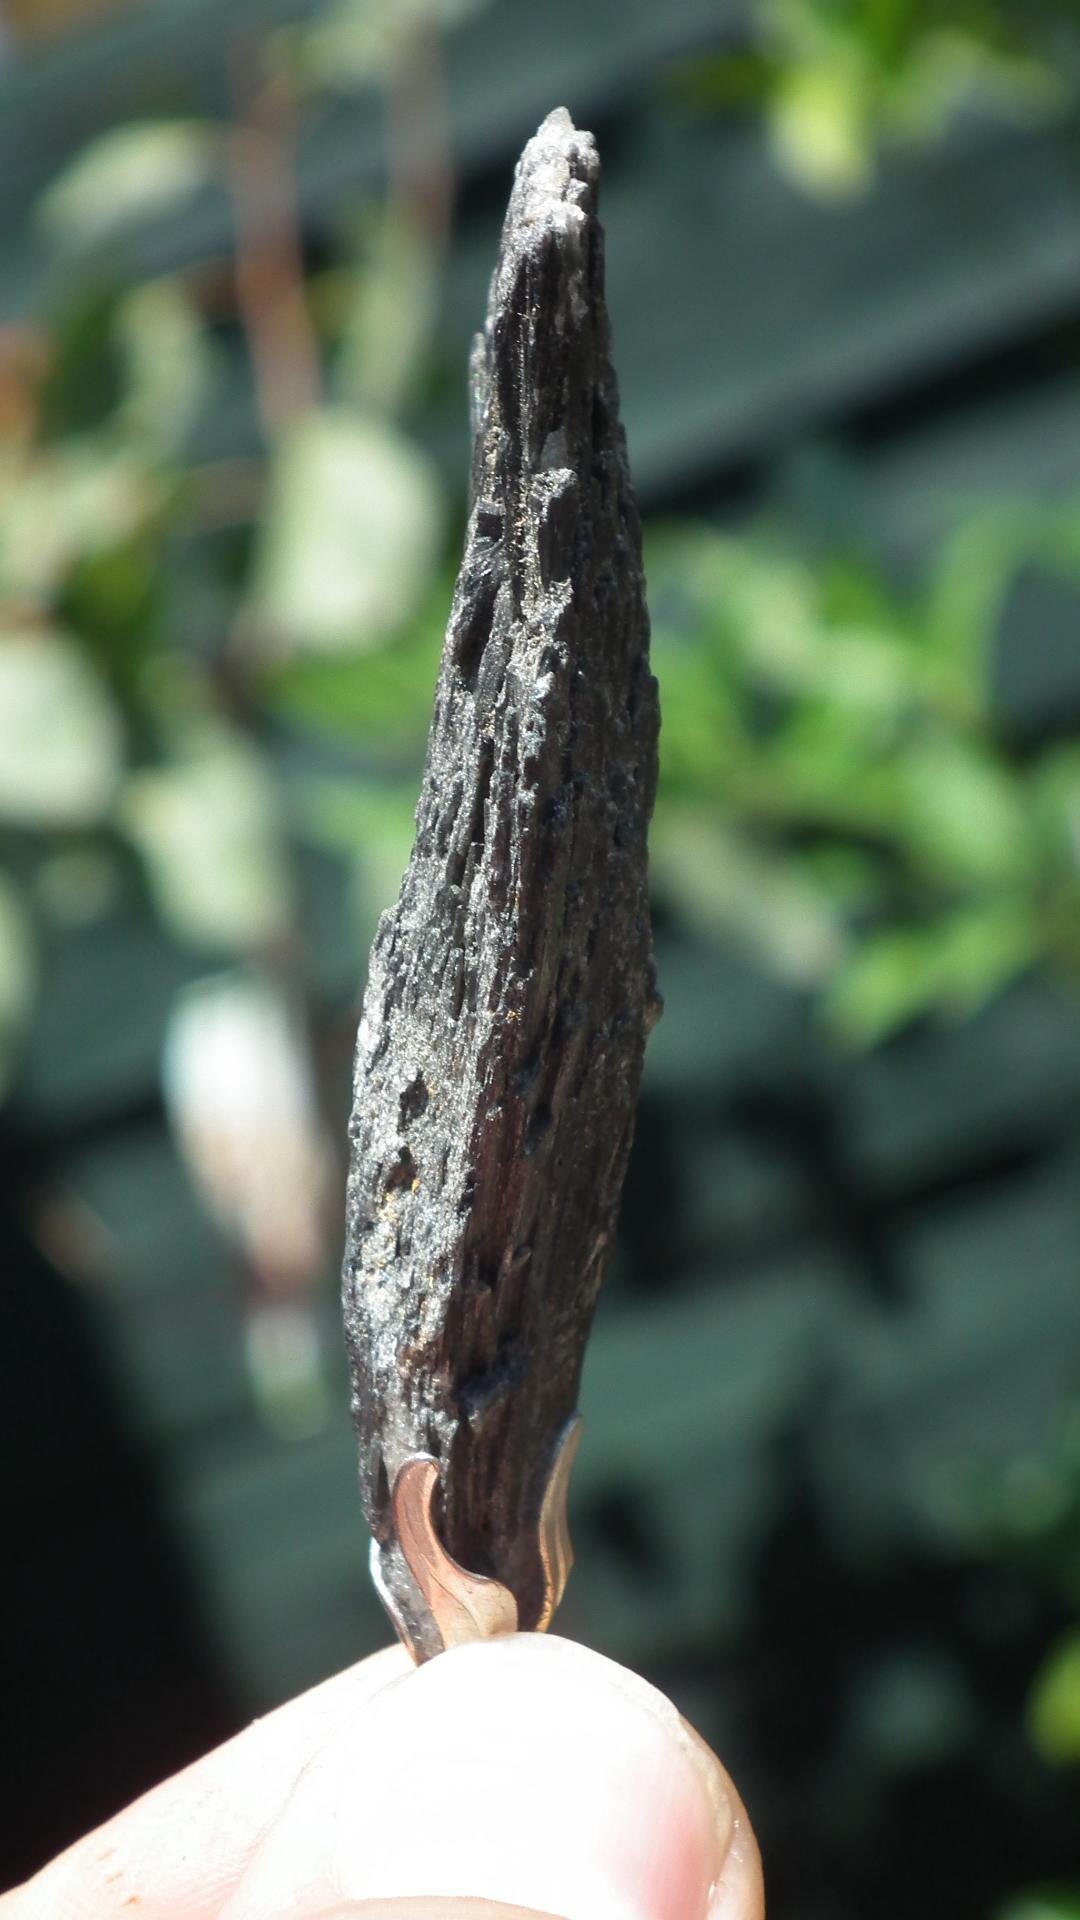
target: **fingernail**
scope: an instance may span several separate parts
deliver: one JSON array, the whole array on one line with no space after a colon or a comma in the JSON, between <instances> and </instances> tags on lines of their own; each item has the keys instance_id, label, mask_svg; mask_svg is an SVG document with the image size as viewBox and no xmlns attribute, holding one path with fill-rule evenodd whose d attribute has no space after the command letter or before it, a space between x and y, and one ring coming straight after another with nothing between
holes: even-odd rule
<instances>
[{"instance_id":1,"label":"fingernail","mask_svg":"<svg viewBox=\"0 0 1080 1920\"><path fill-rule=\"evenodd\" d=\"M681 1720L682 1729L695 1754L703 1788L713 1808L718 1840L718 1868L710 1892L706 1920L765 1920L764 1884L760 1851L745 1807L732 1781L711 1748L687 1721Z\"/></svg>"}]
</instances>

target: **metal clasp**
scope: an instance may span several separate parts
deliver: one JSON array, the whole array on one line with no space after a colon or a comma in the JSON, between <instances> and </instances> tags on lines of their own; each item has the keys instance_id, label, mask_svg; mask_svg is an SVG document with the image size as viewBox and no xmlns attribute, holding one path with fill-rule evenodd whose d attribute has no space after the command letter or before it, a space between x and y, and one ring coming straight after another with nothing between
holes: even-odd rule
<instances>
[{"instance_id":1,"label":"metal clasp","mask_svg":"<svg viewBox=\"0 0 1080 1920\"><path fill-rule=\"evenodd\" d=\"M519 1616L516 1596L499 1580L467 1571L449 1554L438 1536L433 1505L440 1477L439 1463L429 1454L408 1457L395 1476L391 1499L393 1521L400 1549L446 1648L518 1630ZM569 1481L584 1427L580 1416L574 1415L560 1437L545 1489L538 1521L538 1543L545 1584L544 1599L536 1630L546 1631L563 1594L574 1561L567 1514ZM371 1542L372 1579L400 1637L416 1661L420 1653L383 1580L378 1542Z\"/></svg>"}]
</instances>

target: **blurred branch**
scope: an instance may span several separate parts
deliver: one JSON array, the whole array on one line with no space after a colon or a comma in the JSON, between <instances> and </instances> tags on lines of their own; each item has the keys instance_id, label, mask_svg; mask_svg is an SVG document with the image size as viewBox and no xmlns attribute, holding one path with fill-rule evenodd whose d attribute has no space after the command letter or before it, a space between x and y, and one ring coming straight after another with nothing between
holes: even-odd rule
<instances>
[{"instance_id":1,"label":"blurred branch","mask_svg":"<svg viewBox=\"0 0 1080 1920\"><path fill-rule=\"evenodd\" d=\"M136 0L3 0L3 25L18 41L37 42L58 39L65 34L81 29L109 14L131 9Z\"/></svg>"},{"instance_id":2,"label":"blurred branch","mask_svg":"<svg viewBox=\"0 0 1080 1920\"><path fill-rule=\"evenodd\" d=\"M429 21L393 22L387 66L388 154L388 190L372 252L357 283L342 341L340 376L344 391L362 405L390 415L401 410L419 370L427 361L437 315L440 280L451 231L454 185L442 50L437 28Z\"/></svg>"},{"instance_id":3,"label":"blurred branch","mask_svg":"<svg viewBox=\"0 0 1080 1920\"><path fill-rule=\"evenodd\" d=\"M10 325L0 328L0 442L10 446L30 441L38 426L40 411L40 389L47 369L48 353L46 342L38 332L28 327Z\"/></svg>"},{"instance_id":4,"label":"blurred branch","mask_svg":"<svg viewBox=\"0 0 1080 1920\"><path fill-rule=\"evenodd\" d=\"M233 62L236 123L231 146L231 182L235 217L237 302L249 345L261 417L268 436L273 436L289 419L319 403L321 385L318 353L305 293L299 211L293 160L294 122L291 97L283 74L261 75L257 56L246 46L235 53Z\"/></svg>"},{"instance_id":5,"label":"blurred branch","mask_svg":"<svg viewBox=\"0 0 1080 1920\"><path fill-rule=\"evenodd\" d=\"M388 90L391 197L435 253L444 254L449 237L454 197L454 185L444 67L438 32L430 22L417 21L403 32L396 59L392 62Z\"/></svg>"}]
</instances>

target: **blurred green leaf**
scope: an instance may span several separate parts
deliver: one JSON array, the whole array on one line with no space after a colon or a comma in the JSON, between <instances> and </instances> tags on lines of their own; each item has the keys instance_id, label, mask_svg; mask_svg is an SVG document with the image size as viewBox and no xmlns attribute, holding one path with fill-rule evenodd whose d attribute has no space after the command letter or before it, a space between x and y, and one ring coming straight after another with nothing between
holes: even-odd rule
<instances>
[{"instance_id":1,"label":"blurred green leaf","mask_svg":"<svg viewBox=\"0 0 1080 1920\"><path fill-rule=\"evenodd\" d=\"M942 732L914 741L902 754L897 827L914 861L929 873L950 882L1020 882L1030 870L1031 850L1023 787L1019 777L986 747L976 747L959 737Z\"/></svg>"},{"instance_id":2,"label":"blurred green leaf","mask_svg":"<svg viewBox=\"0 0 1080 1920\"><path fill-rule=\"evenodd\" d=\"M939 921L938 990L947 1010L957 1016L969 1016L1038 958L1039 938L1030 900L1019 894L1015 897L994 898L947 914Z\"/></svg>"},{"instance_id":3,"label":"blurred green leaf","mask_svg":"<svg viewBox=\"0 0 1080 1920\"><path fill-rule=\"evenodd\" d=\"M492 0L392 0L331 0L311 26L287 39L295 63L308 81L336 89L354 87L382 80L402 47L422 28L451 28L485 9Z\"/></svg>"},{"instance_id":4,"label":"blurred green leaf","mask_svg":"<svg viewBox=\"0 0 1080 1920\"><path fill-rule=\"evenodd\" d=\"M716 814L672 805L658 811L651 836L651 866L659 893L678 907L686 923L712 931L734 931L756 947L783 976L800 986L819 986L837 964L848 937L835 900L811 869L781 850L757 844L737 832Z\"/></svg>"},{"instance_id":5,"label":"blurred green leaf","mask_svg":"<svg viewBox=\"0 0 1080 1920\"><path fill-rule=\"evenodd\" d=\"M1033 770L1032 781L1035 802L1044 830L1058 859L1072 871L1080 874L1080 745L1070 744L1048 750Z\"/></svg>"},{"instance_id":6,"label":"blurred green leaf","mask_svg":"<svg viewBox=\"0 0 1080 1920\"><path fill-rule=\"evenodd\" d=\"M152 454L168 454L177 452L208 389L212 358L205 325L182 283L176 279L159 279L140 286L125 298L118 311L117 332L126 363L126 392L120 417L121 427Z\"/></svg>"},{"instance_id":7,"label":"blurred green leaf","mask_svg":"<svg viewBox=\"0 0 1080 1920\"><path fill-rule=\"evenodd\" d=\"M980 103L1014 125L1036 124L1067 109L1071 92L1066 74L1047 55L1015 45L991 44L986 36L960 22L944 22L913 46L910 58L889 98L890 119L899 132L925 139L943 134L953 116L969 104ZM1007 25L1006 9L998 11L997 22ZM990 25L990 14L983 14L982 27Z\"/></svg>"},{"instance_id":8,"label":"blurred green leaf","mask_svg":"<svg viewBox=\"0 0 1080 1920\"><path fill-rule=\"evenodd\" d=\"M1080 1630L1074 1630L1054 1650L1036 1676L1029 1704L1029 1727L1034 1744L1042 1756L1050 1762L1061 1764L1080 1762Z\"/></svg>"},{"instance_id":9,"label":"blurred green leaf","mask_svg":"<svg viewBox=\"0 0 1080 1920\"><path fill-rule=\"evenodd\" d=\"M220 167L224 149L220 132L204 122L191 120L151 121L114 128L92 141L56 178L39 203L39 218L51 239L83 248L99 244L132 224L162 216L211 182Z\"/></svg>"},{"instance_id":10,"label":"blurred green leaf","mask_svg":"<svg viewBox=\"0 0 1080 1920\"><path fill-rule=\"evenodd\" d=\"M874 1044L925 1011L936 1001L938 985L935 963L935 931L892 930L865 938L852 952L831 985L825 1005L832 1020L841 1032L862 1044Z\"/></svg>"},{"instance_id":11,"label":"blurred green leaf","mask_svg":"<svg viewBox=\"0 0 1080 1920\"><path fill-rule=\"evenodd\" d=\"M319 778L305 781L298 800L305 833L315 842L344 855L353 869L353 910L360 950L374 938L379 914L395 900L413 845L416 799L416 779L412 776L406 781Z\"/></svg>"},{"instance_id":12,"label":"blurred green leaf","mask_svg":"<svg viewBox=\"0 0 1080 1920\"><path fill-rule=\"evenodd\" d=\"M803 687L819 653L821 621L818 584L813 570L799 555L770 542L714 540L703 554L699 581L713 600L714 633L731 662L750 670L766 686L785 691Z\"/></svg>"},{"instance_id":13,"label":"blurred green leaf","mask_svg":"<svg viewBox=\"0 0 1080 1920\"><path fill-rule=\"evenodd\" d=\"M283 645L364 648L401 627L414 614L429 586L439 555L443 513L440 487L430 462L406 437L388 423L329 409L299 419L284 435L274 460L267 507L259 538L249 613L258 630L270 632Z\"/></svg>"},{"instance_id":14,"label":"blurred green leaf","mask_svg":"<svg viewBox=\"0 0 1080 1920\"><path fill-rule=\"evenodd\" d=\"M50 334L48 368L41 392L43 427L48 438L94 432L105 424L121 401L124 385L123 353L117 334L118 295L115 288L92 283L78 288L53 319Z\"/></svg>"},{"instance_id":15,"label":"blurred green leaf","mask_svg":"<svg viewBox=\"0 0 1080 1920\"><path fill-rule=\"evenodd\" d=\"M827 196L850 194L865 187L874 173L874 138L868 100L858 72L839 60L792 67L778 78L770 102L769 115L772 138L780 162L802 185Z\"/></svg>"},{"instance_id":16,"label":"blurred green leaf","mask_svg":"<svg viewBox=\"0 0 1080 1920\"><path fill-rule=\"evenodd\" d=\"M863 1045L878 1042L914 1018L939 1008L956 1016L969 1014L1031 963L1038 953L1038 936L1023 898L1013 902L993 902L949 912L919 928L895 928L865 936L844 958L827 993L826 1006L830 1018L841 1032Z\"/></svg>"},{"instance_id":17,"label":"blurred green leaf","mask_svg":"<svg viewBox=\"0 0 1080 1920\"><path fill-rule=\"evenodd\" d=\"M120 820L144 858L151 888L160 913L181 940L197 946L244 952L284 932L292 904L274 786L263 756L244 736L219 723L203 722L184 733L169 764L134 774L127 782L120 805Z\"/></svg>"},{"instance_id":18,"label":"blurred green leaf","mask_svg":"<svg viewBox=\"0 0 1080 1920\"><path fill-rule=\"evenodd\" d=\"M78 635L83 646L129 715L136 713L141 703L144 663L154 652L159 636L160 597L165 586L159 543L141 534L74 559L54 600L60 622Z\"/></svg>"},{"instance_id":19,"label":"blurred green leaf","mask_svg":"<svg viewBox=\"0 0 1080 1920\"><path fill-rule=\"evenodd\" d=\"M326 1358L321 1348L319 1319L311 1307L288 1301L264 1303L249 1316L245 1334L245 1350L254 1399L265 1422L288 1439L300 1439L319 1432L328 1424L334 1409L334 1398L327 1375Z\"/></svg>"},{"instance_id":20,"label":"blurred green leaf","mask_svg":"<svg viewBox=\"0 0 1080 1920\"><path fill-rule=\"evenodd\" d=\"M35 457L13 452L6 461L0 451L0 595L17 602L49 599L76 560L127 540L159 510L164 496L160 480L129 454L89 439L73 441Z\"/></svg>"},{"instance_id":21,"label":"blurred green leaf","mask_svg":"<svg viewBox=\"0 0 1080 1920\"><path fill-rule=\"evenodd\" d=\"M0 632L0 816L20 826L42 829L81 826L103 818L111 803L121 774L124 739L117 714L85 658L72 643L58 634L9 628Z\"/></svg>"},{"instance_id":22,"label":"blurred green leaf","mask_svg":"<svg viewBox=\"0 0 1080 1920\"><path fill-rule=\"evenodd\" d=\"M729 699L736 688L745 702L756 686L766 697L819 702L839 717L850 708L853 740L864 719L894 723L926 698L933 683L915 625L864 571L828 563L813 565L775 540L730 539L702 529L679 533L669 527L649 550L649 575L658 645L665 669L685 676L688 661L715 690Z\"/></svg>"},{"instance_id":23,"label":"blurred green leaf","mask_svg":"<svg viewBox=\"0 0 1080 1920\"><path fill-rule=\"evenodd\" d=\"M438 314L441 265L429 237L406 209L392 202L379 225L375 240L360 269L351 275L335 370L336 391L349 405L390 416L410 398L429 354Z\"/></svg>"},{"instance_id":24,"label":"blurred green leaf","mask_svg":"<svg viewBox=\"0 0 1080 1920\"><path fill-rule=\"evenodd\" d=\"M298 66L306 79L321 86L342 89L377 82L384 74L390 56L390 41L382 10L373 0L339 0L339 4L326 8L310 27L298 35L289 36L289 44L295 51Z\"/></svg>"},{"instance_id":25,"label":"blurred green leaf","mask_svg":"<svg viewBox=\"0 0 1080 1920\"><path fill-rule=\"evenodd\" d=\"M437 677L453 581L440 574L420 615L399 635L362 653L301 653L268 671L260 684L264 702L280 719L338 738L362 740L383 759L419 765L430 721L433 692Z\"/></svg>"},{"instance_id":26,"label":"blurred green leaf","mask_svg":"<svg viewBox=\"0 0 1080 1920\"><path fill-rule=\"evenodd\" d=\"M1000 617L1019 568L1034 563L1073 575L1080 559L1076 506L1028 504L974 514L948 539L926 590L901 594L851 556L801 555L775 535L720 536L708 528L664 528L650 538L648 558L654 619L654 659L664 690L665 736L655 843L661 845L669 807L672 844L657 861L657 874L684 914L749 933L786 973L823 982L833 967L827 1010L845 1037L867 1045L926 1012L958 1017L983 1003L1023 970L1050 956L1069 973L1080 972L1080 778L1073 749L1056 749L1021 767L996 736L991 695ZM837 857L858 863L858 881L834 889ZM688 835L696 855L684 859L674 841L686 818L702 826ZM804 937L810 964L797 962Z\"/></svg>"},{"instance_id":27,"label":"blurred green leaf","mask_svg":"<svg viewBox=\"0 0 1080 1920\"><path fill-rule=\"evenodd\" d=\"M984 506L961 521L945 538L933 558L925 599L924 627L929 666L938 674L944 712L958 724L986 727L994 678L999 624L1009 593L1026 564L1075 584L1080 576L1080 502L1068 498L1052 503L1019 500Z\"/></svg>"},{"instance_id":28,"label":"blurred green leaf","mask_svg":"<svg viewBox=\"0 0 1080 1920\"><path fill-rule=\"evenodd\" d=\"M956 114L974 101L987 105L1011 121L1031 122L1062 111L1070 99L1070 84L1054 59L1053 48L1039 43L1036 19L1028 27L1020 10L986 1L974 15L962 5L879 4L874 0L839 7L826 0L758 0L758 31L769 58L772 79L765 95L779 163L807 190L829 197L867 187L874 174L878 148L888 137L922 141L940 136Z\"/></svg>"},{"instance_id":29,"label":"blurred green leaf","mask_svg":"<svg viewBox=\"0 0 1080 1920\"><path fill-rule=\"evenodd\" d=\"M997 1920L1080 1920L1080 1889L1049 1888L1033 1890L1020 1895L998 1911Z\"/></svg>"}]
</instances>

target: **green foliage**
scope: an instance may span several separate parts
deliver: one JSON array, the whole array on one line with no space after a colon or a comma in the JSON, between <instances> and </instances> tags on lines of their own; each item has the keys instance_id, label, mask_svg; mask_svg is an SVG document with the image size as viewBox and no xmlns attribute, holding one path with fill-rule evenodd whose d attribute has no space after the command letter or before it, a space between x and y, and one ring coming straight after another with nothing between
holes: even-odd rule
<instances>
[{"instance_id":1,"label":"green foliage","mask_svg":"<svg viewBox=\"0 0 1080 1920\"><path fill-rule=\"evenodd\" d=\"M699 108L715 110L750 101L764 106L778 162L807 190L830 197L860 191L872 180L879 146L888 139L925 142L942 135L963 108L981 104L1013 121L1037 119L1060 111L1071 97L1055 41L1063 10L1035 5L1022 11L1002 0L757 0L754 34L749 49L696 60L680 72L678 87Z\"/></svg>"},{"instance_id":2,"label":"green foliage","mask_svg":"<svg viewBox=\"0 0 1080 1920\"><path fill-rule=\"evenodd\" d=\"M395 197L363 214L320 323L330 399L292 407L241 479L192 463L192 437L214 402L217 350L194 283L177 276L116 288L77 280L49 323L45 370L32 397L37 426L0 463L0 592L9 610L0 661L6 691L0 741L0 802L23 833L113 835L129 846L166 925L185 943L247 953L284 932L291 916L288 839L295 828L342 849L342 787L320 762L350 743L367 757L353 777L388 885L408 832L408 769L420 756L448 591L441 486L402 416L429 348L439 269L433 242ZM656 888L688 922L743 934L787 977L814 991L837 1030L864 1045L929 1012L961 1018L1030 966L1080 967L1080 757L1068 746L1016 762L994 710L994 646L1002 605L1022 566L1080 575L1080 511L1069 507L976 512L948 539L920 584L901 591L852 553L806 552L780 527L731 538L692 524L651 530L649 566L665 717L662 786L653 840ZM761 9L757 68L779 140L820 180L856 177L880 129L914 124L912 100L934 128L977 71L1034 86L1039 15L1020 38L998 7L779 0ZM97 246L228 178L229 129L177 119L113 129L53 181L40 216L57 245ZM406 55L411 33L444 22L445 7L419 1L408 17L348 0L274 45L305 84L365 85ZM306 770L285 794L263 740L268 727L305 742ZM726 85L724 62L696 67L695 98ZM267 341L249 341L256 376L266 378ZM835 152L812 157L818 120Z\"/></svg>"},{"instance_id":3,"label":"green foliage","mask_svg":"<svg viewBox=\"0 0 1080 1920\"><path fill-rule=\"evenodd\" d=\"M181 731L174 751L155 765L129 774L117 818L143 857L152 894L162 918L180 940L213 950L252 951L286 932L293 909L273 778L256 746L241 733L219 721L188 723Z\"/></svg>"},{"instance_id":4,"label":"green foliage","mask_svg":"<svg viewBox=\"0 0 1080 1920\"><path fill-rule=\"evenodd\" d=\"M249 617L283 646L366 648L400 631L413 616L428 587L441 547L441 501L437 482L424 456L391 423L359 417L341 408L308 413L289 426L272 460L267 504L257 543Z\"/></svg>"},{"instance_id":5,"label":"green foliage","mask_svg":"<svg viewBox=\"0 0 1080 1920\"><path fill-rule=\"evenodd\" d=\"M182 454L189 431L210 388L215 361L206 328L194 299L179 278L164 278L137 285L118 306L115 333L124 358L125 381L116 424L121 436L164 459Z\"/></svg>"},{"instance_id":6,"label":"green foliage","mask_svg":"<svg viewBox=\"0 0 1080 1920\"><path fill-rule=\"evenodd\" d=\"M381 0L331 0L308 29L281 38L294 71L315 86L340 90L384 81L410 42L414 42L418 33L454 27L491 4L491 0L396 0L392 7Z\"/></svg>"},{"instance_id":7,"label":"green foliage","mask_svg":"<svg viewBox=\"0 0 1080 1920\"><path fill-rule=\"evenodd\" d=\"M38 831L97 823L105 816L119 784L123 740L118 718L104 688L77 647L63 634L28 630L0 632L0 819Z\"/></svg>"},{"instance_id":8,"label":"green foliage","mask_svg":"<svg viewBox=\"0 0 1080 1920\"><path fill-rule=\"evenodd\" d=\"M361 649L301 650L277 664L269 664L260 679L260 692L268 712L287 724L298 726L325 740L360 742L375 763L394 767L418 765L427 731L453 582L449 569L439 570L418 613L389 644L374 644Z\"/></svg>"},{"instance_id":9,"label":"green foliage","mask_svg":"<svg viewBox=\"0 0 1080 1920\"><path fill-rule=\"evenodd\" d=\"M649 549L656 664L664 688L665 748L656 843L656 883L686 912L742 925L787 973L816 986L836 1027L864 1044L927 1012L968 1014L1026 968L1044 961L1074 974L1079 874L1073 826L1077 799L1075 750L1053 748L1018 765L994 709L995 642L1002 605L1021 566L1033 563L1080 582L1075 544L1080 508L1069 505L975 515L946 543L923 585L902 593L852 557L807 558L773 534L733 540L702 528L660 529Z\"/></svg>"},{"instance_id":10,"label":"green foliage","mask_svg":"<svg viewBox=\"0 0 1080 1920\"><path fill-rule=\"evenodd\" d=\"M296 409L256 461L205 466L192 458L191 437L213 406L219 356L194 282L178 276L146 280L121 291L100 277L70 281L27 364L19 411L24 425L0 455L0 1082L6 1084L21 1025L32 1016L35 921L65 918L77 897L89 918L115 912L119 895L143 889L169 937L193 955L251 957L295 934L295 836L317 837L338 854L345 841L315 770L286 792L263 733L276 725L315 741L362 736L385 747L402 725L402 689L416 680L404 751L416 758L436 655L430 595L443 558L443 498L429 461L386 406L393 389L342 377L340 402ZM128 221L156 217L223 169L224 138L190 122L118 130L89 149L50 189L42 220L57 240L99 245ZM355 355L363 276L359 267L328 349L343 368ZM390 810L373 808L371 834L398 852L412 804L402 792ZM359 334L377 360L377 325L390 326L390 308L369 303ZM407 365L397 344L384 364Z\"/></svg>"},{"instance_id":11,"label":"green foliage","mask_svg":"<svg viewBox=\"0 0 1080 1920\"><path fill-rule=\"evenodd\" d=\"M1080 1763L1080 1629L1068 1635L1052 1652L1036 1677L1030 1701L1030 1725L1032 1738L1039 1752L1052 1763Z\"/></svg>"},{"instance_id":12,"label":"green foliage","mask_svg":"<svg viewBox=\"0 0 1080 1920\"><path fill-rule=\"evenodd\" d=\"M1047 1888L1033 1890L1008 1903L999 1913L998 1920L1080 1920L1080 1890L1064 1888Z\"/></svg>"},{"instance_id":13,"label":"green foliage","mask_svg":"<svg viewBox=\"0 0 1080 1920\"><path fill-rule=\"evenodd\" d=\"M417 763L450 584L442 564L444 505L430 462L386 408L320 405L286 421L247 500L229 511L246 538L239 575L198 511L213 474L188 470L187 439L213 391L215 353L191 289L171 278L76 303L53 337L37 437L7 455L0 502L0 578L16 619L0 665L11 682L0 789L8 812L39 831L107 826L127 840L144 868L151 895L178 938L242 952L281 931L288 918L286 831L257 735L261 718L301 731L321 753L343 738L364 743L376 766ZM1002 606L1022 567L1080 576L1080 513L1069 505L977 512L955 530L920 584L902 591L851 553L806 553L778 527L734 538L693 524L652 529L648 562L665 717L662 786L654 839L656 887L691 922L741 931L788 977L814 989L838 1030L864 1044L929 1011L963 1017L1029 966L1080 967L1080 757L1060 746L1017 764L994 714L995 642ZM165 642L192 577L210 581L224 627L178 656ZM338 313L342 368L377 324L358 287ZM370 817L398 860L408 808L403 787L393 828L380 807ZM253 726L239 730L228 710L239 675ZM308 831L320 832L327 808L300 803ZM370 401L402 393L400 379L373 382Z\"/></svg>"},{"instance_id":14,"label":"green foliage","mask_svg":"<svg viewBox=\"0 0 1080 1920\"><path fill-rule=\"evenodd\" d=\"M154 121L111 129L89 145L54 182L40 204L40 218L45 231L56 243L81 249L99 245L133 223L148 221L173 211L178 204L211 183L222 162L221 134L199 121Z\"/></svg>"}]
</instances>

